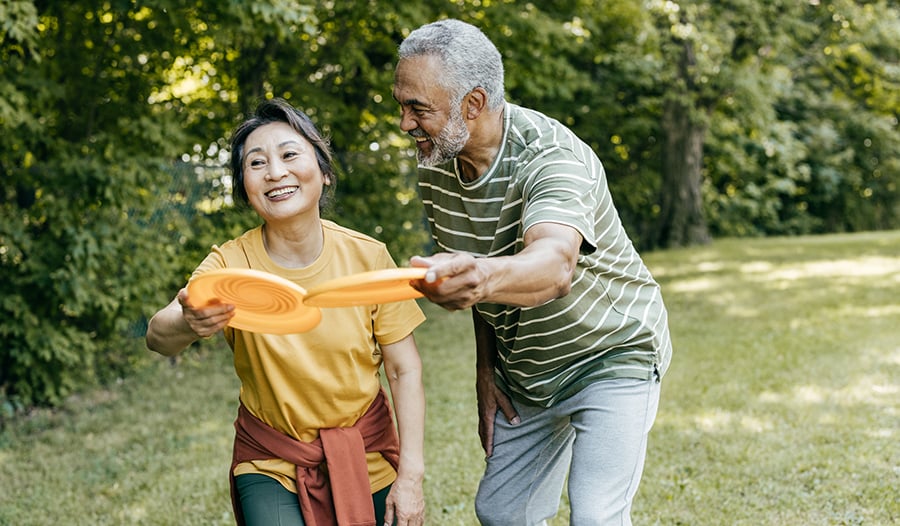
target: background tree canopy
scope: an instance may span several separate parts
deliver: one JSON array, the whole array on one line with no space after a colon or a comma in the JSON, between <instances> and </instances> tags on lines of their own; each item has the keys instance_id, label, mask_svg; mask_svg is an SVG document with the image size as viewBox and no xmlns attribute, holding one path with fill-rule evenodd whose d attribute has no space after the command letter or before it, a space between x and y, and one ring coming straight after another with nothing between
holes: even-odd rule
<instances>
[{"instance_id":1,"label":"background tree canopy","mask_svg":"<svg viewBox=\"0 0 900 526\"><path fill-rule=\"evenodd\" d=\"M0 283L0 399L4 413L36 403L53 403L79 387L127 373L140 361L127 343L141 330L141 320L169 300L210 247L257 223L253 213L230 206L230 178L225 171L228 132L260 98L281 96L306 111L331 138L339 166L338 194L327 216L386 241L399 262L430 249L415 186L415 162L410 140L398 129L398 110L390 94L396 46L411 29L441 17L458 17L482 27L505 56L508 100L544 111L572 127L603 159L623 220L637 244L646 250L703 243L716 236L761 236L887 229L900 227L900 132L900 16L896 2L835 0L593 2L577 0L534 3L496 0L406 2L274 0L260 1L88 0L80 2L0 0L0 265L4 278Z\"/></svg>"}]
</instances>

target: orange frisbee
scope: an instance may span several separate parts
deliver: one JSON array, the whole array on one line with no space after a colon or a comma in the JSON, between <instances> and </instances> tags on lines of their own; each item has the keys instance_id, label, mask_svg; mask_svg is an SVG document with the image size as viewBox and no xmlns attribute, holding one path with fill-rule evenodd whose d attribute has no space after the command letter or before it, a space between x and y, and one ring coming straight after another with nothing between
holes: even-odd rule
<instances>
[{"instance_id":1,"label":"orange frisbee","mask_svg":"<svg viewBox=\"0 0 900 526\"><path fill-rule=\"evenodd\" d=\"M394 302L418 298L424 295L410 286L409 281L424 278L428 268L414 268L394 268L365 272L330 280L322 283L309 289L304 300L305 305L317 307L342 307L378 304Z\"/></svg>"},{"instance_id":2,"label":"orange frisbee","mask_svg":"<svg viewBox=\"0 0 900 526\"><path fill-rule=\"evenodd\" d=\"M192 305L206 305L216 300L225 304L235 305L234 315L228 325L234 328L261 333L284 334L305 332L315 327L321 321L321 312L316 308L304 304L305 290L297 284L271 273L250 269L229 268L212 270L201 274L191 279L188 284L188 297Z\"/></svg>"}]
</instances>

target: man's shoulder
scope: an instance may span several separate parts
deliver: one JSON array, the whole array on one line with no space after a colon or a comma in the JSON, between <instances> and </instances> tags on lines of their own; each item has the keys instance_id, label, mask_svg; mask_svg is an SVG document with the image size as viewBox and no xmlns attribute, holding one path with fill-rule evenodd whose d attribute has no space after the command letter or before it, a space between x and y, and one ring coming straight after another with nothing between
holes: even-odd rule
<instances>
[{"instance_id":1,"label":"man's shoulder","mask_svg":"<svg viewBox=\"0 0 900 526\"><path fill-rule=\"evenodd\" d=\"M521 152L528 150L539 151L549 146L556 146L571 147L572 142L577 140L569 128L556 119L536 110L509 103L507 107L509 112L507 139L509 145Z\"/></svg>"},{"instance_id":2,"label":"man's shoulder","mask_svg":"<svg viewBox=\"0 0 900 526\"><path fill-rule=\"evenodd\" d=\"M540 111L511 103L507 103L507 109L509 112L511 125L517 129L536 129L534 130L548 129L560 127L565 129L565 126L556 119Z\"/></svg>"}]
</instances>

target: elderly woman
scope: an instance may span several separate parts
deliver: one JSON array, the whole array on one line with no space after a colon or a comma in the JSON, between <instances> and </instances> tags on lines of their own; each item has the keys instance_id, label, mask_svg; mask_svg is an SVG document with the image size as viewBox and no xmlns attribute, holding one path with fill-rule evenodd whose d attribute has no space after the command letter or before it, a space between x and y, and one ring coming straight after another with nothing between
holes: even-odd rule
<instances>
[{"instance_id":1,"label":"elderly woman","mask_svg":"<svg viewBox=\"0 0 900 526\"><path fill-rule=\"evenodd\" d=\"M424 399L420 358L412 332L425 318L414 301L323 309L320 323L308 332L282 335L258 333L227 326L235 308L229 304L198 305L192 302L186 287L181 289L171 303L152 316L146 338L148 348L168 357L177 354L194 341L222 331L233 352L235 369L241 383L231 481L233 506L238 525L387 524L416 525L424 523L423 474ZM320 217L320 206L335 177L328 142L305 114L282 100L268 100L233 132L231 166L239 199L250 205L262 219L261 225L213 249L194 271L194 276L219 268L248 268L270 272L306 288L332 278L396 266L383 243ZM396 422L381 386L379 369L382 365L391 391Z\"/></svg>"}]
</instances>

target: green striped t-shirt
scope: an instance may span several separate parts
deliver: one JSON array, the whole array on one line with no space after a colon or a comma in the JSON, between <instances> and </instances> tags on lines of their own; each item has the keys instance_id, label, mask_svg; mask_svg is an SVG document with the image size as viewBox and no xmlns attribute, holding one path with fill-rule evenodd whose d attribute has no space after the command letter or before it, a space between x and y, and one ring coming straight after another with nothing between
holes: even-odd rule
<instances>
[{"instance_id":1,"label":"green striped t-shirt","mask_svg":"<svg viewBox=\"0 0 900 526\"><path fill-rule=\"evenodd\" d=\"M672 353L665 306L658 287L624 230L608 189L604 170L596 154L561 123L537 112L506 103L502 149L490 169L473 183L461 180L455 160L438 167L419 167L419 187L435 242L441 251L468 253L480 258L515 254L523 249L523 233L531 226L548 221L575 227L584 240L569 294L539 306L523 308L497 304L477 304L476 309L495 330L499 357L497 373L499 385L510 395L523 402L547 407L573 394L588 383L601 378L619 377L648 378L665 373Z\"/></svg>"}]
</instances>

